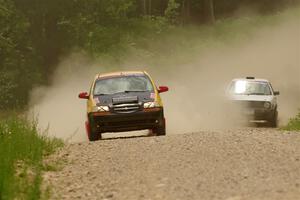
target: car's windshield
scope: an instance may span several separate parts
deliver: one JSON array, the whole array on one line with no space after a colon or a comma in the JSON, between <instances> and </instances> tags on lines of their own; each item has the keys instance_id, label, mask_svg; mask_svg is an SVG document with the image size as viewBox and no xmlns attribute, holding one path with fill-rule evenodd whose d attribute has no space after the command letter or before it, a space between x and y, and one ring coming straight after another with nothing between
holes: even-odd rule
<instances>
[{"instance_id":1,"label":"car's windshield","mask_svg":"<svg viewBox=\"0 0 300 200\"><path fill-rule=\"evenodd\" d=\"M269 84L267 82L259 81L252 81L238 80L231 83L230 90L229 90L231 94L242 95L270 95L272 94L271 91Z\"/></svg>"},{"instance_id":2,"label":"car's windshield","mask_svg":"<svg viewBox=\"0 0 300 200\"><path fill-rule=\"evenodd\" d=\"M106 95L119 93L126 92L141 92L148 91L152 92L153 90L153 86L151 82L148 77L147 77L143 75L136 76L138 75L133 75L131 76L124 76L100 79L96 81L94 88L94 95Z\"/></svg>"}]
</instances>

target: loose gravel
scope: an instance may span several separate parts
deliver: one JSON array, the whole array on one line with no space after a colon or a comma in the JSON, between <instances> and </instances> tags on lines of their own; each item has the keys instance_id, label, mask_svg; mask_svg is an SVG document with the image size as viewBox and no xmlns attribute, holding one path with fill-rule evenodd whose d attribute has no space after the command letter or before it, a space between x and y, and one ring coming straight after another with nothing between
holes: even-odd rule
<instances>
[{"instance_id":1,"label":"loose gravel","mask_svg":"<svg viewBox=\"0 0 300 200\"><path fill-rule=\"evenodd\" d=\"M203 132L175 135L169 135L165 137L143 137L108 139L90 143L82 143L70 144L55 155L55 160L66 160L65 166L59 171L48 172L44 174L44 183L52 187L51 199L61 199L138 200L275 200L300 200L300 132L284 132L274 129L258 128L248 128L243 129L209 132Z\"/></svg>"}]
</instances>

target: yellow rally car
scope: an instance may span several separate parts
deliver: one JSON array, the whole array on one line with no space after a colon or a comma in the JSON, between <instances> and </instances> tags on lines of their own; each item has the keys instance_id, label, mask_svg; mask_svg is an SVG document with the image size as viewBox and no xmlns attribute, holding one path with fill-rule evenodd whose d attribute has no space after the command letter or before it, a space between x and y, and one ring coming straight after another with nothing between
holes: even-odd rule
<instances>
[{"instance_id":1,"label":"yellow rally car","mask_svg":"<svg viewBox=\"0 0 300 200\"><path fill-rule=\"evenodd\" d=\"M79 98L83 99L87 99L87 115L86 128L88 137L90 141L100 140L102 133L109 132L117 132L149 129L156 135L160 136L166 134L166 125L164 116L163 105L160 95L160 93L168 91L168 87L162 85L158 90L153 81L146 72L137 72L130 71L126 72L120 72L96 75L91 87L89 94L85 92L79 94Z\"/></svg>"}]
</instances>

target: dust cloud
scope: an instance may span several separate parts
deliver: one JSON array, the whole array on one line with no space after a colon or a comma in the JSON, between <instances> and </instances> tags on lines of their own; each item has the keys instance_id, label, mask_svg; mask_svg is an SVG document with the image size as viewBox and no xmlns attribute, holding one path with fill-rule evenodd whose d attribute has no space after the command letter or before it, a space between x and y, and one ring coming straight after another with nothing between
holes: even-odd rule
<instances>
[{"instance_id":1,"label":"dust cloud","mask_svg":"<svg viewBox=\"0 0 300 200\"><path fill-rule=\"evenodd\" d=\"M167 134L174 134L207 130L229 128L233 126L231 119L232 111L226 107L226 100L224 91L231 79L241 77L252 76L269 79L272 83L275 90L279 90L282 94L278 97L279 105L279 116L281 124L286 123L289 118L295 115L300 106L300 20L296 19L283 22L279 25L266 27L256 32L251 39L232 43L230 46L220 44L209 47L198 53L187 49L183 51L183 55L191 53L197 57L184 64L178 64L175 58L169 58L174 60L172 67L159 64L151 67L147 61L136 61L129 57L122 63L122 67L116 67L112 70L147 70L152 76L158 85L166 85L170 87L170 92L162 94L165 106L165 113L167 120ZM74 53L64 60L59 66L53 78L53 84L49 87L36 88L32 93L31 107L30 112L38 116L40 127L44 129L49 126L49 133L57 137L74 141L87 141L83 124L86 119L86 102L77 98L79 91L88 91L95 74L112 71L110 63L96 61L81 53Z\"/></svg>"},{"instance_id":2,"label":"dust cloud","mask_svg":"<svg viewBox=\"0 0 300 200\"><path fill-rule=\"evenodd\" d=\"M224 128L229 128L235 124L230 121L232 112L227 109L224 105L224 91L231 79L240 77L253 76L270 80L272 83L274 90L279 90L282 94L278 97L279 105L279 116L280 124L286 123L288 119L296 114L300 105L300 22L297 20L282 24L280 27L269 28L257 32L254 38L241 44L234 44L229 47L222 47L215 49L210 49L207 53L199 55L199 61L183 67L174 68L171 73L166 74L167 80L162 76L157 75L163 80L167 81L171 88L171 92L164 98L167 103L167 114L169 114L169 128L174 132L189 132L201 129Z\"/></svg>"}]
</instances>

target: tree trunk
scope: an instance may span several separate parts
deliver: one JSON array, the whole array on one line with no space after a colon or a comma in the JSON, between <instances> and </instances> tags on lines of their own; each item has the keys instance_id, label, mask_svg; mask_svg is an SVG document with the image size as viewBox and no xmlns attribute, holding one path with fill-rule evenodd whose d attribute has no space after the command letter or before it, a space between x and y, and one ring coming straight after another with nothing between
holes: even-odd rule
<instances>
[{"instance_id":1,"label":"tree trunk","mask_svg":"<svg viewBox=\"0 0 300 200\"><path fill-rule=\"evenodd\" d=\"M205 7L206 7L205 11L206 9L205 13L206 11L206 18L207 22L211 23L215 23L215 19L214 8L214 4L213 0L206 0L205 5L206 3Z\"/></svg>"},{"instance_id":2,"label":"tree trunk","mask_svg":"<svg viewBox=\"0 0 300 200\"><path fill-rule=\"evenodd\" d=\"M146 4L146 0L142 0L143 16L144 15L148 14L147 13Z\"/></svg>"},{"instance_id":3,"label":"tree trunk","mask_svg":"<svg viewBox=\"0 0 300 200\"><path fill-rule=\"evenodd\" d=\"M189 21L190 21L190 10L191 4L190 0L186 0L186 20Z\"/></svg>"},{"instance_id":4,"label":"tree trunk","mask_svg":"<svg viewBox=\"0 0 300 200\"><path fill-rule=\"evenodd\" d=\"M184 24L189 23L190 19L190 0L183 0L182 5L182 12L181 10L182 14L182 23Z\"/></svg>"},{"instance_id":5,"label":"tree trunk","mask_svg":"<svg viewBox=\"0 0 300 200\"><path fill-rule=\"evenodd\" d=\"M152 13L152 0L148 0L148 15L151 15Z\"/></svg>"}]
</instances>

